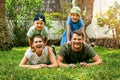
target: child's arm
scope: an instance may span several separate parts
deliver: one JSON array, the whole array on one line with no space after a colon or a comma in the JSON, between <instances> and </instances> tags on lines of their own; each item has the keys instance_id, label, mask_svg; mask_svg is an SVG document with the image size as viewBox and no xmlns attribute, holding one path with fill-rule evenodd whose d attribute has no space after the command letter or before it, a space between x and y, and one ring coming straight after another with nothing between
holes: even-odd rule
<instances>
[{"instance_id":1,"label":"child's arm","mask_svg":"<svg viewBox=\"0 0 120 80\"><path fill-rule=\"evenodd\" d=\"M70 41L70 26L68 24L67 29L67 43L71 42Z\"/></svg>"},{"instance_id":2,"label":"child's arm","mask_svg":"<svg viewBox=\"0 0 120 80\"><path fill-rule=\"evenodd\" d=\"M32 45L32 38L28 37L28 43L31 48Z\"/></svg>"},{"instance_id":3,"label":"child's arm","mask_svg":"<svg viewBox=\"0 0 120 80\"><path fill-rule=\"evenodd\" d=\"M45 38L44 41L44 46L46 46L48 41L48 38Z\"/></svg>"},{"instance_id":4,"label":"child's arm","mask_svg":"<svg viewBox=\"0 0 120 80\"><path fill-rule=\"evenodd\" d=\"M82 33L83 31L84 37L84 42L86 42L86 36L84 28L85 27L81 28Z\"/></svg>"}]
</instances>

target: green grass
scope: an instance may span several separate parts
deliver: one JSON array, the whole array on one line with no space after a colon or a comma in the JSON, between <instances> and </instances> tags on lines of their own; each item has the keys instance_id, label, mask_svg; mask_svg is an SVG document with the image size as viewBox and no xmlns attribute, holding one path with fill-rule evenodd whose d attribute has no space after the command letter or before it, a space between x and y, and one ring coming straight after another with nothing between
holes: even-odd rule
<instances>
[{"instance_id":1,"label":"green grass","mask_svg":"<svg viewBox=\"0 0 120 80\"><path fill-rule=\"evenodd\" d=\"M18 66L23 56L25 51L26 51L27 47L21 47L17 48L13 48L12 51L6 51L0 52L0 80L120 80L120 49L111 49L100 47L96 47L95 49L98 54L99 54L102 59L104 63L104 64L99 66L85 67L80 67L73 69L69 67L67 68L62 67L56 68L51 68L33 69L22 68L18 67ZM58 52L59 47L57 47L56 49Z\"/></svg>"}]
</instances>

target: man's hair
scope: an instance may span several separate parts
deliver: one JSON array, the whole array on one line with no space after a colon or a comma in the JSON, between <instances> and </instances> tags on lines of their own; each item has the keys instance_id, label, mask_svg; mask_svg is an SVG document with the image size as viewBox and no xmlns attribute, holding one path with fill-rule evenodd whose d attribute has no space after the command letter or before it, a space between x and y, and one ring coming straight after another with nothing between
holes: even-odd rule
<instances>
[{"instance_id":1,"label":"man's hair","mask_svg":"<svg viewBox=\"0 0 120 80\"><path fill-rule=\"evenodd\" d=\"M72 32L72 37L73 35L73 34L77 34L78 36L82 36L83 40L84 39L84 35L82 31L78 30L76 30Z\"/></svg>"}]
</instances>

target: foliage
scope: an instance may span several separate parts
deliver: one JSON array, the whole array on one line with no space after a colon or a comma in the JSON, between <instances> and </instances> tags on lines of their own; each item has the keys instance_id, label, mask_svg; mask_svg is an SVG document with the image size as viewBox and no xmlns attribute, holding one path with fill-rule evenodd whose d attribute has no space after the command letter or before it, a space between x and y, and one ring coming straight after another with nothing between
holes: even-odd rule
<instances>
[{"instance_id":1,"label":"foliage","mask_svg":"<svg viewBox=\"0 0 120 80\"><path fill-rule=\"evenodd\" d=\"M66 27L65 21L67 20L67 19L70 12L71 4L70 5L69 1L60 1L60 3L61 9L57 12L53 12L49 13L45 12L44 14L46 17L47 22L46 25L48 27L48 31L51 27L55 32L54 34L62 34L65 29L64 29L60 29L56 31L54 27L53 25L52 27L53 22L51 21L60 21L60 22L62 25L64 20L64 26L63 24L64 28Z\"/></svg>"},{"instance_id":2,"label":"foliage","mask_svg":"<svg viewBox=\"0 0 120 80\"><path fill-rule=\"evenodd\" d=\"M95 47L96 52L100 55L104 63L103 64L103 65L88 67L80 67L79 64L75 64L79 67L73 69L69 67L67 68L60 67L56 68L50 68L36 69L32 69L22 68L18 67L19 64L24 54L24 53L28 47L19 47L15 48L15 47L11 50L13 51L6 51L0 52L0 58L1 56L0 63L0 79L3 80L119 80L120 78L120 63L119 65L120 59L120 49L112 49L100 47ZM56 47L57 53L59 48L60 47Z\"/></svg>"},{"instance_id":3,"label":"foliage","mask_svg":"<svg viewBox=\"0 0 120 80\"><path fill-rule=\"evenodd\" d=\"M116 34L116 36L120 35L120 26L119 28L120 22L120 16L119 18L120 14L120 5L116 2L115 1L114 5L109 8L109 10L104 13L100 15L97 15L97 24L102 27L104 27L106 24L111 30L112 28L113 33L113 37L115 37Z\"/></svg>"},{"instance_id":4,"label":"foliage","mask_svg":"<svg viewBox=\"0 0 120 80\"><path fill-rule=\"evenodd\" d=\"M6 14L8 19L8 23L11 24L11 27L13 30L14 35L13 36L14 45L17 46L23 46L27 45L27 40L26 33L29 28L32 24L31 25L31 20L32 20L34 15L41 12L43 6L42 4L42 0L16 0L18 1L12 0L6 0Z\"/></svg>"}]
</instances>

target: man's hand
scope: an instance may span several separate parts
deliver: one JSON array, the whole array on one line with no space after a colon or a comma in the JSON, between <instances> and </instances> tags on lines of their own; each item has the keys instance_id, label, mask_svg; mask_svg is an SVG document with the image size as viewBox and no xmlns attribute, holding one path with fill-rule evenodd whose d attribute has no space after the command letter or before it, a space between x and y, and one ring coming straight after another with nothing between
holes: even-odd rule
<instances>
[{"instance_id":1,"label":"man's hand","mask_svg":"<svg viewBox=\"0 0 120 80\"><path fill-rule=\"evenodd\" d=\"M80 65L84 67L89 65L85 62L80 62Z\"/></svg>"}]
</instances>

